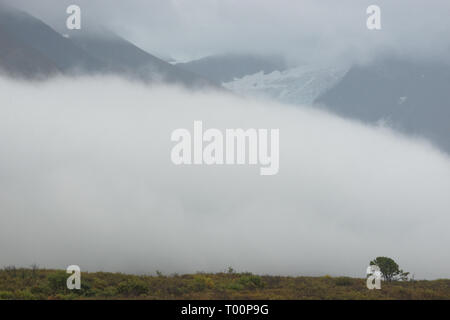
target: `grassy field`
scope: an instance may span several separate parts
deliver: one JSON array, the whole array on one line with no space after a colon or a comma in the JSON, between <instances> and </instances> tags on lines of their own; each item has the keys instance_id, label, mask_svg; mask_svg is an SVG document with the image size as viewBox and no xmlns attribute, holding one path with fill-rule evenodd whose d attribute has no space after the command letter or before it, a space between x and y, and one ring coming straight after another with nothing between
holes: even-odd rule
<instances>
[{"instance_id":1,"label":"grassy field","mask_svg":"<svg viewBox=\"0 0 450 320\"><path fill-rule=\"evenodd\" d=\"M341 277L298 277L260 276L249 273L226 273L208 274L204 273L166 276L159 274L155 276L141 276L102 272L90 273L81 273L82 290L67 290L66 285L66 280L69 275L65 271L57 270L27 269L10 267L0 270L0 299L450 299L450 280L418 281L382 283L382 290L367 290L364 279Z\"/></svg>"}]
</instances>

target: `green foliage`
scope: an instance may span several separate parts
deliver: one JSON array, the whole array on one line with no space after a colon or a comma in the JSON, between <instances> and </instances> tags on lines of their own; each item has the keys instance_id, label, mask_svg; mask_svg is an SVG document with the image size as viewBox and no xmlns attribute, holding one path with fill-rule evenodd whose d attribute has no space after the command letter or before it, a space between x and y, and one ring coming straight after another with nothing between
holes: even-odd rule
<instances>
[{"instance_id":1,"label":"green foliage","mask_svg":"<svg viewBox=\"0 0 450 320\"><path fill-rule=\"evenodd\" d=\"M0 291L0 300L6 300L13 299L14 296L12 292L4 291Z\"/></svg>"},{"instance_id":2,"label":"green foliage","mask_svg":"<svg viewBox=\"0 0 450 320\"><path fill-rule=\"evenodd\" d=\"M14 265L10 265L5 267L4 266L4 271L9 275L12 277L16 277L17 275L17 269Z\"/></svg>"},{"instance_id":3,"label":"green foliage","mask_svg":"<svg viewBox=\"0 0 450 320\"><path fill-rule=\"evenodd\" d=\"M214 284L211 278L205 275L197 275L199 274L195 275L191 284L191 289L198 292L206 290L206 289L214 287Z\"/></svg>"},{"instance_id":4,"label":"green foliage","mask_svg":"<svg viewBox=\"0 0 450 320\"><path fill-rule=\"evenodd\" d=\"M249 274L251 275L245 275L240 277L238 281L238 283L242 285L243 288L248 289L255 289L262 288L264 285L262 280L260 276Z\"/></svg>"},{"instance_id":5,"label":"green foliage","mask_svg":"<svg viewBox=\"0 0 450 320\"><path fill-rule=\"evenodd\" d=\"M147 293L149 289L145 282L135 277L125 281L120 282L117 289L117 293L121 295L130 296L138 296L143 295Z\"/></svg>"},{"instance_id":6,"label":"green foliage","mask_svg":"<svg viewBox=\"0 0 450 320\"><path fill-rule=\"evenodd\" d=\"M335 282L336 286L351 286L353 283L352 279L348 277L337 277L336 279L335 277Z\"/></svg>"},{"instance_id":7,"label":"green foliage","mask_svg":"<svg viewBox=\"0 0 450 320\"><path fill-rule=\"evenodd\" d=\"M375 265L379 267L385 281L392 282L390 281L397 280L407 280L408 278L409 272L403 272L403 270L399 269L399 267L397 263L392 259L388 257L377 257L377 258L371 261L369 265Z\"/></svg>"},{"instance_id":8,"label":"green foliage","mask_svg":"<svg viewBox=\"0 0 450 320\"><path fill-rule=\"evenodd\" d=\"M68 276L66 272L62 271L58 271L54 273L53 273L48 276L48 285L52 293L65 292L67 289L67 278Z\"/></svg>"},{"instance_id":9,"label":"green foliage","mask_svg":"<svg viewBox=\"0 0 450 320\"><path fill-rule=\"evenodd\" d=\"M33 300L37 298L31 293L32 292L28 289L23 289L25 290L21 290L17 291L14 297L14 299L21 300Z\"/></svg>"},{"instance_id":10,"label":"green foliage","mask_svg":"<svg viewBox=\"0 0 450 320\"><path fill-rule=\"evenodd\" d=\"M368 290L364 279L344 277L291 277L254 275L250 273L230 273L226 272L214 274L202 273L191 275L153 276L141 276L102 272L92 273L82 272L81 290L68 290L66 286L68 274L63 270L26 269L9 267L0 271L0 299L157 299L335 299L450 299L450 280L443 279L432 281L396 281L383 283L381 290Z\"/></svg>"}]
</instances>

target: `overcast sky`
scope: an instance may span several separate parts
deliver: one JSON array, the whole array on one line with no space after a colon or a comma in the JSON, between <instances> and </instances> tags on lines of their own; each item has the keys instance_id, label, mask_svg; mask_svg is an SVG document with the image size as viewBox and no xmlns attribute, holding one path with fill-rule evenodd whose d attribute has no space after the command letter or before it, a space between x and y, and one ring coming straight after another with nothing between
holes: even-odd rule
<instances>
[{"instance_id":1,"label":"overcast sky","mask_svg":"<svg viewBox=\"0 0 450 320\"><path fill-rule=\"evenodd\" d=\"M20 0L7 0L51 23L55 28L63 29L66 15L65 8L70 4L77 4L81 7L85 24L82 32L89 32L88 20L107 26L149 51L164 56L172 56L179 59L194 58L216 53L235 52L281 53L295 60L330 59L335 60L354 59L364 60L379 52L392 51L417 57L448 58L450 50L450 1L446 0L427 1L423 0L296 0L126 0L42 0L38 1ZM381 6L382 22L382 31L369 31L366 27L366 9L371 3Z\"/></svg>"},{"instance_id":2,"label":"overcast sky","mask_svg":"<svg viewBox=\"0 0 450 320\"><path fill-rule=\"evenodd\" d=\"M24 266L36 263L42 266L64 268L70 264L79 264L83 269L131 272L174 272L219 271L231 266L240 271L281 274L364 276L368 262L377 256L386 255L398 261L401 267L421 278L450 278L449 226L450 222L450 158L429 143L416 137L406 137L387 128L370 126L305 107L294 107L236 97L222 92L188 92L172 87L149 87L112 78L81 78L74 79L56 79L40 84L27 84L0 78L0 155L0 185L0 265L13 264ZM382 10L382 31L366 30L366 8L372 1L214 0L140 1L13 0L16 5L63 30L67 4L78 3L82 8L83 19L107 26L151 52L182 58L229 52L282 53L293 59L365 60L377 53L390 50L419 58L442 58L448 55L449 44L450 2L446 0L432 2L407 0L377 1ZM176 128L189 128L198 118L211 128L280 128L280 173L274 177L261 177L257 167L209 166L175 167L170 160L170 134ZM82 32L89 32L91 23L83 23Z\"/></svg>"}]
</instances>

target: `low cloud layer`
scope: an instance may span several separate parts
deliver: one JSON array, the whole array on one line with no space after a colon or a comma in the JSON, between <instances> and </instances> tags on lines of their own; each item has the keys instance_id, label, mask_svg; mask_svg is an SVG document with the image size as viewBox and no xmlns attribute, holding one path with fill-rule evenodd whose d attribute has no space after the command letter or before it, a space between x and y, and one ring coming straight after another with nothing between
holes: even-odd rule
<instances>
[{"instance_id":1,"label":"low cloud layer","mask_svg":"<svg viewBox=\"0 0 450 320\"><path fill-rule=\"evenodd\" d=\"M446 0L425 1L421 0L336 0L248 0L244 1L230 0L124 0L77 0L77 4L82 8L83 25L81 33L90 32L93 25L107 26L152 53L190 59L206 55L229 52L280 53L295 61L301 60L364 61L378 54L389 52L420 58L449 60L450 40L449 36L450 24L450 2ZM73 0L0 0L10 3L38 16L60 30L65 30L66 7L73 4ZM366 26L367 7L374 4L381 7L382 31L369 31Z\"/></svg>"},{"instance_id":2,"label":"low cloud layer","mask_svg":"<svg viewBox=\"0 0 450 320\"><path fill-rule=\"evenodd\" d=\"M43 267L63 268L75 263L85 270L97 270L151 273L160 270L165 272L221 271L232 265L236 270L270 274L363 276L369 260L380 255L392 257L406 270L421 278L450 277L449 228L450 222L450 158L425 141L402 136L386 128L369 126L345 120L313 109L284 106L268 102L248 100L217 92L190 93L171 87L148 87L111 78L86 78L75 81L60 79L42 84L25 84L0 79L0 265L28 265L36 263ZM171 132L178 128L192 129L194 120L202 120L206 128L280 128L280 172L274 176L259 176L259 166L174 166L170 160Z\"/></svg>"}]
</instances>

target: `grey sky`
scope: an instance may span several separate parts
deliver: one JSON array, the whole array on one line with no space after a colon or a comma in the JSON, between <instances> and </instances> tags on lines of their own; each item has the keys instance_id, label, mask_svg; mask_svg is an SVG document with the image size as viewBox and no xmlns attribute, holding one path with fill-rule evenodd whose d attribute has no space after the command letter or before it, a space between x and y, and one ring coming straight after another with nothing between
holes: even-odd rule
<instances>
[{"instance_id":1,"label":"grey sky","mask_svg":"<svg viewBox=\"0 0 450 320\"><path fill-rule=\"evenodd\" d=\"M112 78L80 78L74 79L54 79L42 84L29 84L0 79L0 137L0 170L0 265L10 264L65 268L68 264L79 264L83 269L131 272L151 272L158 269L167 272L220 271L231 265L238 270L258 273L363 276L369 260L381 255L393 257L406 270L421 278L450 277L449 225L450 221L450 158L420 138L405 137L386 128L369 126L305 107L298 108L237 97L221 92L187 92L171 87L148 87ZM214 53L231 52L282 53L293 59L364 60L379 52L392 51L416 57L448 58L450 1L376 1L382 8L382 32L371 32L366 29L366 7L374 1L212 0L173 1L49 0L14 0L14 4L63 30L67 4L78 3L83 9L84 32L89 32L92 21L108 26L150 52L190 58ZM196 119L202 119L208 128L280 128L280 173L272 177L261 177L257 166L175 167L170 160L170 134L175 128L189 128Z\"/></svg>"},{"instance_id":2,"label":"grey sky","mask_svg":"<svg viewBox=\"0 0 450 320\"><path fill-rule=\"evenodd\" d=\"M338 0L244 0L130 0L126 1L112 0L42 0L38 1L14 0L14 4L50 22L58 29L64 28L65 8L70 4L77 4L81 6L85 22L90 21L107 26L149 51L162 55L170 55L180 58L193 58L215 53L234 52L281 53L295 60L328 59L349 60L364 60L379 52L392 51L417 57L429 57L448 58L450 49L450 2L446 0L427 1L423 0ZM366 27L366 8L371 4L380 5L382 12L382 31L369 31ZM82 32L89 32L88 22Z\"/></svg>"}]
</instances>

